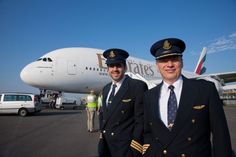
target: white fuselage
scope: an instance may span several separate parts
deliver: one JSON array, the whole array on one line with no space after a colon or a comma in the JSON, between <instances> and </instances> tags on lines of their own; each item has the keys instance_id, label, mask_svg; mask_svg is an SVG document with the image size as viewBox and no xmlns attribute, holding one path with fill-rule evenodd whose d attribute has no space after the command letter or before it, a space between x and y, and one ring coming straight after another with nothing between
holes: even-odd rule
<instances>
[{"instance_id":1,"label":"white fuselage","mask_svg":"<svg viewBox=\"0 0 236 157\"><path fill-rule=\"evenodd\" d=\"M87 93L92 90L98 93L102 90L103 86L110 82L111 80L107 72L107 67L105 63L105 58L102 56L103 50L91 48L84 48L78 47L76 48L68 48L58 49L53 51L46 54L36 61L29 64L22 70L20 75L23 82L37 88L42 89L46 89L74 93ZM129 57L126 62L127 64L127 71L132 73L141 75L145 79L151 82L156 84L161 82L161 76L156 67L155 61L149 61L133 57ZM184 76L189 78L198 76L196 74L184 71L183 72Z\"/></svg>"},{"instance_id":2,"label":"white fuselage","mask_svg":"<svg viewBox=\"0 0 236 157\"><path fill-rule=\"evenodd\" d=\"M108 75L105 60L102 55L103 51L98 49L88 48L65 48L63 49L59 49L46 54L40 58L40 59L29 64L22 70L20 75L22 80L27 84L37 88L43 89L47 89L59 91L81 93L86 93L92 90L99 92L105 84L111 81L110 77ZM139 73L143 77L148 80L156 80L156 83L159 83L161 78L159 74L156 69L155 62L152 62L132 57L127 58L127 71L134 73Z\"/></svg>"}]
</instances>

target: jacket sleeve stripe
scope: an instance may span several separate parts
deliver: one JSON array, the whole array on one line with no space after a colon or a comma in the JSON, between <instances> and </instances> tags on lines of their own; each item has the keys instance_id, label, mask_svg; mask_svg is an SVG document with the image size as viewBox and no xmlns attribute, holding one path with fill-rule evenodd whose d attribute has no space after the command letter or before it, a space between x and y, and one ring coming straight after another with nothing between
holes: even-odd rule
<instances>
[{"instance_id":1,"label":"jacket sleeve stripe","mask_svg":"<svg viewBox=\"0 0 236 157\"><path fill-rule=\"evenodd\" d=\"M137 142L134 140L133 139L130 145L130 146L139 152L142 153L142 149L143 151L142 146L142 145Z\"/></svg>"},{"instance_id":2,"label":"jacket sleeve stripe","mask_svg":"<svg viewBox=\"0 0 236 157\"><path fill-rule=\"evenodd\" d=\"M150 145L151 144L144 144L143 147L143 153L141 154L144 154Z\"/></svg>"}]
</instances>

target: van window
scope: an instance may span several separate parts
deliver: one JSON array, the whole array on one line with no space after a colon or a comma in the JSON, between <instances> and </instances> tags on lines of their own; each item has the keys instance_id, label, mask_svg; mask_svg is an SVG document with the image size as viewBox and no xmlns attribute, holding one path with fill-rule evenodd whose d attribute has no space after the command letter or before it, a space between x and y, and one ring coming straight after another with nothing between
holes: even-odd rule
<instances>
[{"instance_id":1,"label":"van window","mask_svg":"<svg viewBox=\"0 0 236 157\"><path fill-rule=\"evenodd\" d=\"M27 95L5 95L4 97L4 101L32 101L32 100L31 96Z\"/></svg>"},{"instance_id":2,"label":"van window","mask_svg":"<svg viewBox=\"0 0 236 157\"><path fill-rule=\"evenodd\" d=\"M26 97L26 101L32 101L32 100L31 96L27 95Z\"/></svg>"},{"instance_id":3,"label":"van window","mask_svg":"<svg viewBox=\"0 0 236 157\"><path fill-rule=\"evenodd\" d=\"M4 101L16 101L17 99L17 95L5 95L4 97Z\"/></svg>"},{"instance_id":4,"label":"van window","mask_svg":"<svg viewBox=\"0 0 236 157\"><path fill-rule=\"evenodd\" d=\"M1 100L2 94L1 96L0 94L0 102Z\"/></svg>"},{"instance_id":5,"label":"van window","mask_svg":"<svg viewBox=\"0 0 236 157\"><path fill-rule=\"evenodd\" d=\"M30 96L26 95L18 95L17 100L18 101L32 101L32 98Z\"/></svg>"}]
</instances>

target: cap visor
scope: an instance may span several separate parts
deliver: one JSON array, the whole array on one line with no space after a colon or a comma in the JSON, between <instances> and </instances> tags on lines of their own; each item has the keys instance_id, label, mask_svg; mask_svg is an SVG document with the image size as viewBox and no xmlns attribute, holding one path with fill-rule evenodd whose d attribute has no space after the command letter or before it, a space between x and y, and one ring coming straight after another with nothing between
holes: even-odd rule
<instances>
[{"instance_id":1,"label":"cap visor","mask_svg":"<svg viewBox=\"0 0 236 157\"><path fill-rule=\"evenodd\" d=\"M162 55L158 57L155 58L157 59L161 59L174 56L182 56L182 54L176 53L172 53L168 54Z\"/></svg>"}]
</instances>

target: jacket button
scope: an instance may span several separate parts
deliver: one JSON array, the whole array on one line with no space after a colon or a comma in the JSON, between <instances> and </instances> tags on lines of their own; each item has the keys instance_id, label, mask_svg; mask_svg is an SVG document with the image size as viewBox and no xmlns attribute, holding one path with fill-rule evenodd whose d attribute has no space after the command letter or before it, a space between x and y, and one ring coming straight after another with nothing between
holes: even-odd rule
<instances>
[{"instance_id":1,"label":"jacket button","mask_svg":"<svg viewBox=\"0 0 236 157\"><path fill-rule=\"evenodd\" d=\"M120 112L123 114L126 112L123 110Z\"/></svg>"},{"instance_id":2,"label":"jacket button","mask_svg":"<svg viewBox=\"0 0 236 157\"><path fill-rule=\"evenodd\" d=\"M112 136L115 134L112 132L111 135Z\"/></svg>"},{"instance_id":3,"label":"jacket button","mask_svg":"<svg viewBox=\"0 0 236 157\"><path fill-rule=\"evenodd\" d=\"M167 155L165 154L167 154L167 150L163 150L163 154Z\"/></svg>"},{"instance_id":4,"label":"jacket button","mask_svg":"<svg viewBox=\"0 0 236 157\"><path fill-rule=\"evenodd\" d=\"M149 122L149 125L152 126L152 122Z\"/></svg>"},{"instance_id":5,"label":"jacket button","mask_svg":"<svg viewBox=\"0 0 236 157\"><path fill-rule=\"evenodd\" d=\"M195 119L192 119L192 123L194 124L195 123Z\"/></svg>"},{"instance_id":6,"label":"jacket button","mask_svg":"<svg viewBox=\"0 0 236 157\"><path fill-rule=\"evenodd\" d=\"M185 154L181 154L181 157L186 157L186 155Z\"/></svg>"},{"instance_id":7,"label":"jacket button","mask_svg":"<svg viewBox=\"0 0 236 157\"><path fill-rule=\"evenodd\" d=\"M106 133L106 130L103 130L103 133Z\"/></svg>"},{"instance_id":8,"label":"jacket button","mask_svg":"<svg viewBox=\"0 0 236 157\"><path fill-rule=\"evenodd\" d=\"M189 137L186 139L190 142L192 140L191 137Z\"/></svg>"}]
</instances>

